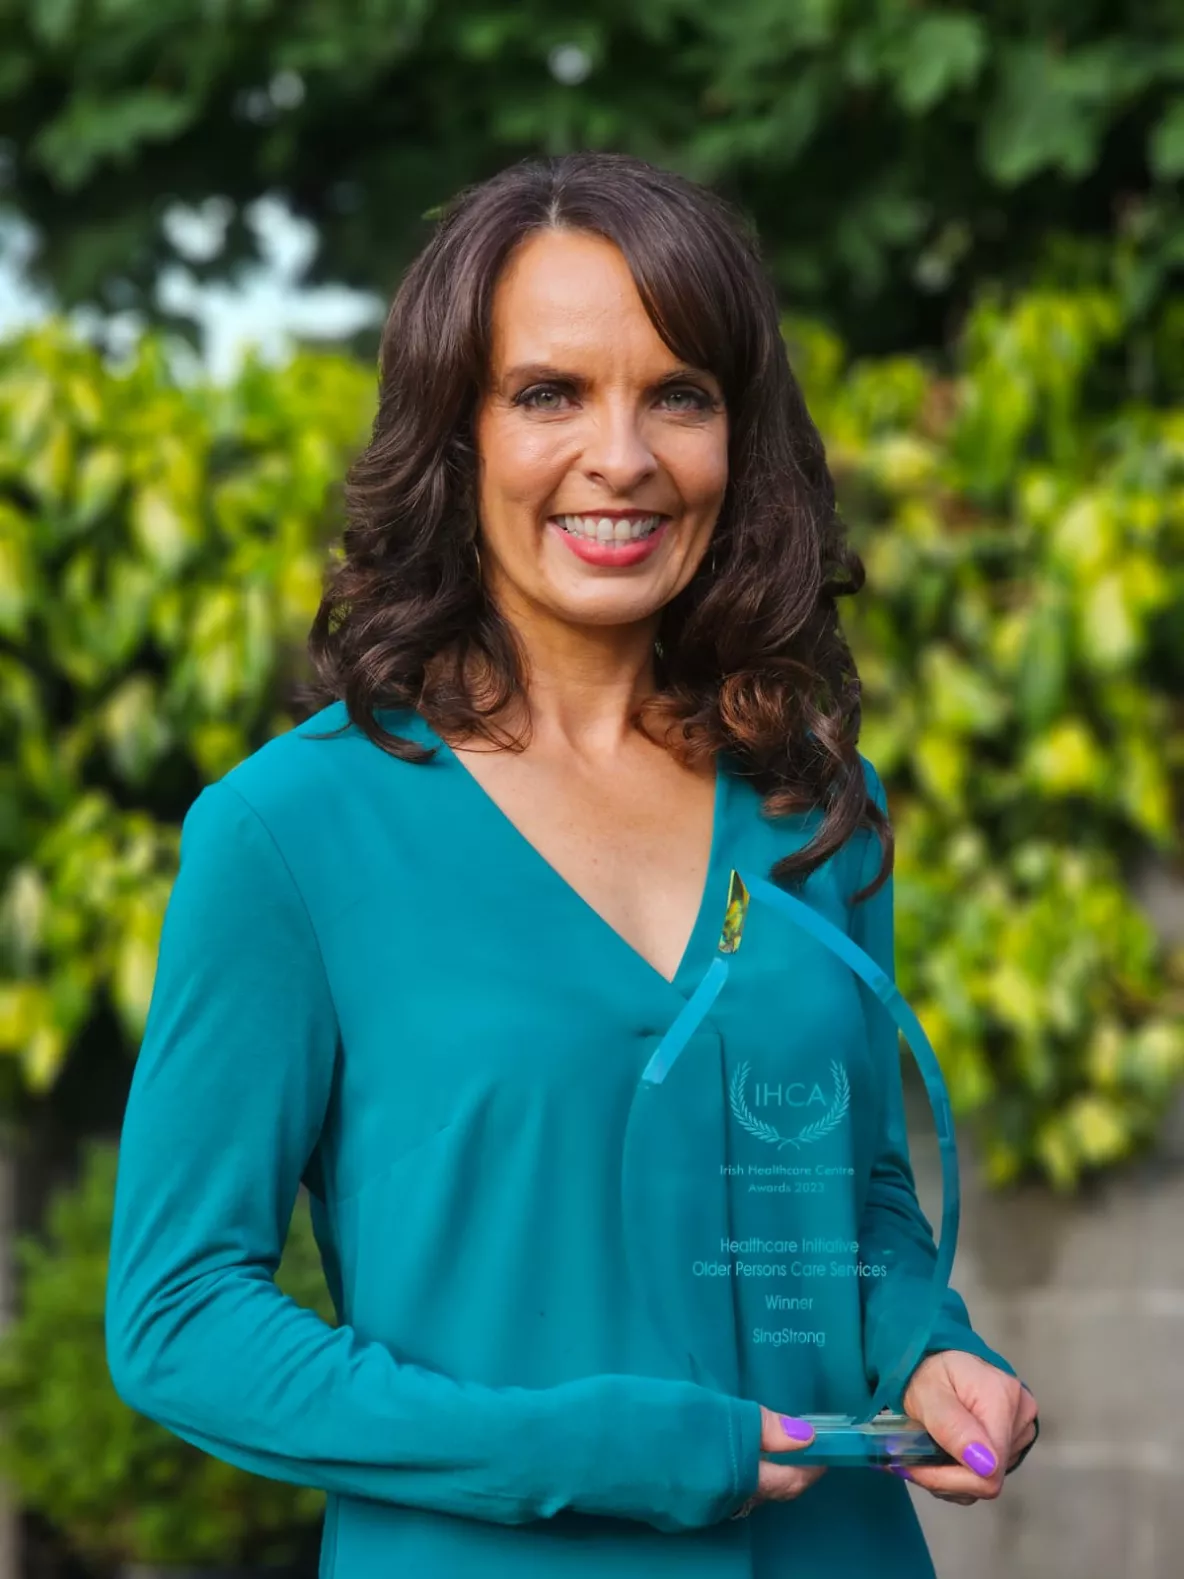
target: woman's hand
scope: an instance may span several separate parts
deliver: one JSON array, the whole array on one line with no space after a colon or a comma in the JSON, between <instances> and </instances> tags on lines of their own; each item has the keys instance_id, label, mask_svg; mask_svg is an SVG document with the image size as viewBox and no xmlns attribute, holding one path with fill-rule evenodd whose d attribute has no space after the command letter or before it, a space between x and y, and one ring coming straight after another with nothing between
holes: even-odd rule
<instances>
[{"instance_id":1,"label":"woman's hand","mask_svg":"<svg viewBox=\"0 0 1184 1579\"><path fill-rule=\"evenodd\" d=\"M941 1499L965 1505L999 1496L1005 1474L1035 1438L1036 1400L1019 1380L969 1353L950 1350L928 1356L915 1371L903 1398L905 1412L924 1426L937 1443L959 1461L956 1465L908 1468L905 1477Z\"/></svg>"},{"instance_id":2,"label":"woman's hand","mask_svg":"<svg viewBox=\"0 0 1184 1579\"><path fill-rule=\"evenodd\" d=\"M759 1468L758 1490L740 1512L748 1512L760 1502L791 1500L799 1496L826 1472L823 1466L794 1466L772 1462L762 1458ZM776 1413L762 1405L762 1425L761 1448L763 1453L782 1453L806 1447L814 1438L813 1428L805 1421Z\"/></svg>"}]
</instances>

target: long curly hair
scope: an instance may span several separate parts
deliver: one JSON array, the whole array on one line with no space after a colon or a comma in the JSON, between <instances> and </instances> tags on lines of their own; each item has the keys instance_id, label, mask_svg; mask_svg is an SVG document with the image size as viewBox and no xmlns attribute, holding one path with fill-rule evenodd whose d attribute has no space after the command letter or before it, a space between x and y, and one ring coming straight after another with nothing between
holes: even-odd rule
<instances>
[{"instance_id":1,"label":"long curly hair","mask_svg":"<svg viewBox=\"0 0 1184 1579\"><path fill-rule=\"evenodd\" d=\"M726 750L759 791L766 815L779 818L822 808L825 814L811 842L774 865L772 880L796 887L862 826L874 828L883 848L880 870L854 901L868 899L892 874L895 841L889 820L868 794L857 749L861 717L860 681L837 615L836 598L857 593L864 584L864 564L845 539L821 440L788 363L774 290L746 219L710 190L628 155L588 152L519 162L455 197L400 283L381 336L378 407L370 440L346 475L343 550L331 566L308 642L315 678L302 695L313 706L343 699L349 721L383 750L406 761L424 761L433 751L384 729L375 710L413 709L443 738L482 737L506 749L523 749L526 739L508 737L495 718L524 687L524 661L513 631L483 588L477 554L475 413L487 375L493 290L514 250L539 230L562 228L604 237L622 252L654 328L675 356L719 379L729 418L728 483L709 551L688 585L661 611L655 655L656 691L636 710L634 725L692 766Z\"/></svg>"}]
</instances>

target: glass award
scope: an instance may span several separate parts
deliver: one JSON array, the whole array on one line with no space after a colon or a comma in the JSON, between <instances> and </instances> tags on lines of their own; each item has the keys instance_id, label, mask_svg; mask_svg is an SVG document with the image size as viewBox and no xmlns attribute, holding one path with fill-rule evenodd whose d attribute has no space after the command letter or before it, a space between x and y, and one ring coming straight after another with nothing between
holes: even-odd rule
<instances>
[{"instance_id":1,"label":"glass award","mask_svg":"<svg viewBox=\"0 0 1184 1579\"><path fill-rule=\"evenodd\" d=\"M814 908L757 875L732 871L721 934L711 964L642 1070L627 1118L622 1158L622 1204L631 1285L664 1347L703 1384L812 1421L816 1439L782 1461L846 1466L952 1463L921 1425L891 1408L926 1350L949 1282L959 1218L958 1165L950 1103L938 1061L919 1021L889 977L861 947ZM706 1017L726 988L744 938L771 911L789 918L854 974L865 1015L888 1015L895 1058L902 1034L922 1076L936 1133L942 1183L941 1229L934 1254L902 1252L900 1239L858 1205L855 1149L875 1142L868 1115L879 1111L886 1081L900 1082L900 1069L879 1070L865 1054L888 1043L869 1034L862 1063L826 1046L810 1047L810 1078L770 1081ZM875 1327L877 1364L864 1364L869 1325Z\"/></svg>"}]
</instances>

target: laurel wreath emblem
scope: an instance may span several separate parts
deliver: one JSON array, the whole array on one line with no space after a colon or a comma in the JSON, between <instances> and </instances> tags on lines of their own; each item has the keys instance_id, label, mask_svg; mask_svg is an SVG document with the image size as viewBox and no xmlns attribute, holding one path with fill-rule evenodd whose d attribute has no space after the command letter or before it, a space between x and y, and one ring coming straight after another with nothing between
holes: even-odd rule
<instances>
[{"instance_id":1,"label":"laurel wreath emblem","mask_svg":"<svg viewBox=\"0 0 1184 1579\"><path fill-rule=\"evenodd\" d=\"M798 1149L823 1138L837 1127L848 1110L850 1102L850 1088L846 1071L840 1063L832 1061L830 1065L833 1087L833 1100L825 1114L805 1126L794 1135L784 1137L776 1127L758 1118L747 1106L745 1092L750 1066L747 1062L740 1064L733 1075L729 1087L729 1101L733 1114L744 1129L756 1138L781 1150L788 1146Z\"/></svg>"}]
</instances>

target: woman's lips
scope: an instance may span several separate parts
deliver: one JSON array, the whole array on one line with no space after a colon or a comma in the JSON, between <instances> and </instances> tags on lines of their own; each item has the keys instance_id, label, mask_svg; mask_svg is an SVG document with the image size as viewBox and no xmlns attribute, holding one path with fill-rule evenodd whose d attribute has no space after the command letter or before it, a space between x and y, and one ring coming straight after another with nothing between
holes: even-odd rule
<instances>
[{"instance_id":1,"label":"woman's lips","mask_svg":"<svg viewBox=\"0 0 1184 1579\"><path fill-rule=\"evenodd\" d=\"M653 531L643 538L626 542L605 542L566 531L552 520L548 520L547 530L557 536L574 555L589 564L614 568L631 566L644 560L654 553L666 534L670 523L666 519Z\"/></svg>"}]
</instances>

